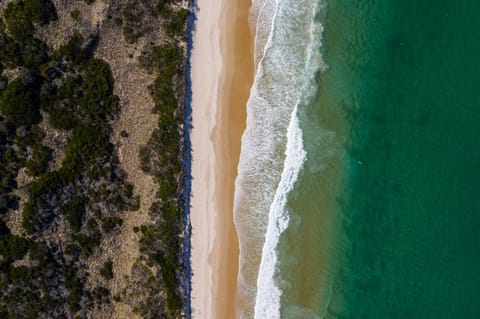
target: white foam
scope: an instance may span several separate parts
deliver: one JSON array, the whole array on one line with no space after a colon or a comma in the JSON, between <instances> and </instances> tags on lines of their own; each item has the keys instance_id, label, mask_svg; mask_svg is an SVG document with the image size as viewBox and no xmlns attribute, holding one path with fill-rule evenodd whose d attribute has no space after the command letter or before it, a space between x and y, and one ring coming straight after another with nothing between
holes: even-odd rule
<instances>
[{"instance_id":1,"label":"white foam","mask_svg":"<svg viewBox=\"0 0 480 319\"><path fill-rule=\"evenodd\" d=\"M258 0L254 1L250 10L250 25L251 29L255 30L254 62L256 68L265 54L267 44L272 35L273 25L273 20L276 15L271 13L277 12L278 1Z\"/></svg>"},{"instance_id":2,"label":"white foam","mask_svg":"<svg viewBox=\"0 0 480 319\"><path fill-rule=\"evenodd\" d=\"M266 239L263 250L257 285L257 293L255 307L255 318L269 318L273 319L280 318L280 302L281 292L274 280L278 258L277 257L276 250L281 234L287 229L289 221L289 215L286 208L287 202L287 195L292 191L297 180L300 171L308 155L303 148L303 140L302 131L300 127L297 113L298 109L295 107L288 130L288 138L285 163L280 182L269 212L269 222L266 235Z\"/></svg>"},{"instance_id":3,"label":"white foam","mask_svg":"<svg viewBox=\"0 0 480 319\"><path fill-rule=\"evenodd\" d=\"M258 9L256 28L256 74L247 107L247 126L242 139L242 147L236 183L234 207L235 221L240 243L239 293L244 307L239 314L241 318L253 318L254 308L258 309L258 318L275 318L270 315L266 317L262 316L264 305L275 296L276 304L278 310L281 292L277 289L274 296L270 296L266 290L256 289L263 284L274 287L274 271L276 264L275 248L282 229L288 226L287 214L282 213L287 195L294 185L304 159L302 136L297 115L299 105L312 92L314 75L323 66L319 50L321 35L321 25L314 21L318 9L315 4L319 0L256 0L253 7Z\"/></svg>"}]
</instances>

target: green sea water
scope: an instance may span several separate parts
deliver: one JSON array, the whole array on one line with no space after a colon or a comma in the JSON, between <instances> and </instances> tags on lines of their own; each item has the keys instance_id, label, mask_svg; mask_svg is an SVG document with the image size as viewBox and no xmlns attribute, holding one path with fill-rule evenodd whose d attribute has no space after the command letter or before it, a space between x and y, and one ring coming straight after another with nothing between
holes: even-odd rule
<instances>
[{"instance_id":1,"label":"green sea water","mask_svg":"<svg viewBox=\"0 0 480 319\"><path fill-rule=\"evenodd\" d=\"M341 109L349 126L346 148L347 155L346 182L337 199L341 225L337 237L338 257L332 267L333 284L328 309L323 311L327 318L383 318L480 318L480 9L480 2L473 0L445 1L417 0L373 0L369 1L329 0L325 23L325 59L330 68L320 79L320 86L329 89L330 102Z\"/></svg>"},{"instance_id":2,"label":"green sea water","mask_svg":"<svg viewBox=\"0 0 480 319\"><path fill-rule=\"evenodd\" d=\"M242 150L236 187L236 223L241 245L241 272L239 286L249 300L240 318L297 319L333 318L340 319L479 319L480 312L480 1L472 0L257 0L256 53L259 57L256 78L248 106L247 130L242 141Z\"/></svg>"}]
</instances>

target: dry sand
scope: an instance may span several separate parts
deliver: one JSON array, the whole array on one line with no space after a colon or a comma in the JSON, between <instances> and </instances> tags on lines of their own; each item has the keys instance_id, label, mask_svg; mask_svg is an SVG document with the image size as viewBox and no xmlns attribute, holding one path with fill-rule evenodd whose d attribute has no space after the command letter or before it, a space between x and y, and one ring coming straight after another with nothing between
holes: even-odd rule
<instances>
[{"instance_id":1,"label":"dry sand","mask_svg":"<svg viewBox=\"0 0 480 319\"><path fill-rule=\"evenodd\" d=\"M212 298L211 300L213 277L212 268L208 260L209 254L212 250L215 237L215 228L213 227L216 216L217 206L214 195L215 183L215 168L216 160L211 135L216 123L217 95L220 71L222 66L219 38L218 24L220 13L220 6L212 0L198 0L196 28L194 32L191 75L192 81L192 115L193 127L191 135L192 149L192 193L190 218L192 226L192 252L191 263L193 276L192 281L192 318L212 318Z\"/></svg>"},{"instance_id":2,"label":"dry sand","mask_svg":"<svg viewBox=\"0 0 480 319\"><path fill-rule=\"evenodd\" d=\"M192 232L192 298L193 318L235 318L238 263L238 242L233 220L234 183L236 176L241 143L241 136L245 128L246 116L246 106L253 77L253 56L252 41L248 24L248 11L251 4L249 0L224 1L198 0L197 20L192 59L193 124L192 137L193 154L192 175L192 208L191 212Z\"/></svg>"}]
</instances>

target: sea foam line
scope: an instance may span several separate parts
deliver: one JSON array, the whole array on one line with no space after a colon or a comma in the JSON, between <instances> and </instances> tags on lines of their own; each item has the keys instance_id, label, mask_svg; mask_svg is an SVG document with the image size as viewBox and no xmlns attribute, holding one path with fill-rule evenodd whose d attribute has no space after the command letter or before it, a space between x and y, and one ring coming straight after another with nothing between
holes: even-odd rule
<instances>
[{"instance_id":1,"label":"sea foam line","mask_svg":"<svg viewBox=\"0 0 480 319\"><path fill-rule=\"evenodd\" d=\"M315 21L317 12L322 9L316 2L309 27L308 34L309 39L304 58L305 62L304 76L301 82L301 93L298 97L292 113L287 133L287 144L285 154L285 161L280 182L270 208L268 224L257 281L257 290L255 306L255 319L276 319L281 317L281 300L282 292L276 283L276 276L278 272L278 261L277 248L282 234L288 227L290 218L287 207L288 195L294 188L307 157L303 142L303 135L298 116L298 108L301 102L309 101L316 90L315 75L318 71L326 68L320 53L321 37L323 26ZM266 43L267 50L270 44Z\"/></svg>"},{"instance_id":2,"label":"sea foam line","mask_svg":"<svg viewBox=\"0 0 480 319\"><path fill-rule=\"evenodd\" d=\"M242 139L242 147L235 186L234 219L239 238L240 248L240 263L238 287L242 305L245 309L240 309L240 318L252 318L256 309L259 309L258 318L274 318L271 313L263 317L261 308L274 298L265 289L256 294L263 282L272 287L276 287L274 279L275 272L270 270L277 265L270 262L272 254L277 258L275 250L278 241L272 240L277 229L273 226L276 222L272 210L282 206L282 191L286 199L290 183L293 186L301 166L295 168L294 164L302 163L301 158L295 157L303 153L296 151L293 158L286 150L298 149L303 150L303 142L297 114L299 105L308 95L315 83L311 83L321 64L318 50L321 33L311 25L315 23L316 0L256 0L259 11L257 16L255 44L256 52L256 74L247 107L247 126ZM281 291L276 288L275 306L279 309ZM288 226L287 220L284 227Z\"/></svg>"},{"instance_id":3,"label":"sea foam line","mask_svg":"<svg viewBox=\"0 0 480 319\"><path fill-rule=\"evenodd\" d=\"M303 136L302 131L299 125L298 112L298 107L296 106L292 115L287 134L288 138L284 168L279 186L270 209L269 216L269 222L266 235L266 240L264 245L257 284L257 294L255 306L255 318L269 318L273 319L280 318L280 299L282 292L277 286L274 281L276 267L278 260L276 252L276 248L279 242L281 234L288 228L289 220L289 215L286 207L288 194L292 191L297 180L300 171L307 158L307 154L303 145Z\"/></svg>"},{"instance_id":4,"label":"sea foam line","mask_svg":"<svg viewBox=\"0 0 480 319\"><path fill-rule=\"evenodd\" d=\"M256 23L255 49L262 45L263 53L255 58L256 73L249 100L247 104L247 126L242 138L242 147L238 169L238 176L235 183L234 218L240 242L240 270L238 276L238 286L244 308L239 310L240 318L252 318L256 292L256 281L265 231L267 223L267 213L277 185L276 173L280 168L266 168L268 161L274 161L273 156L275 145L270 141L277 133L273 127L273 122L281 123L285 121L280 118L281 114L271 108L269 99L259 87L265 75L262 63L270 46L273 33L275 12L279 2L275 0L257 0L262 2L258 9L257 17L264 20L268 19L270 23ZM260 184L255 181L262 181Z\"/></svg>"}]
</instances>

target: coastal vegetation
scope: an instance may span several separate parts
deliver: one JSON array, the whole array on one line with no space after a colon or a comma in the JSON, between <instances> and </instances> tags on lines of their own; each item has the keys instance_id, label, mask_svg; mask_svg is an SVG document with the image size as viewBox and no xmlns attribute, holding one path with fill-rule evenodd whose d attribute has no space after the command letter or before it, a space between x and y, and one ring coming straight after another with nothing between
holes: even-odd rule
<instances>
[{"instance_id":1,"label":"coastal vegetation","mask_svg":"<svg viewBox=\"0 0 480 319\"><path fill-rule=\"evenodd\" d=\"M186 22L189 11L181 6L182 1L176 0L163 0L159 1L141 0L128 0L124 11L123 20L123 31L125 38L128 43L134 43L141 37L152 30L153 27L158 28L152 21L159 21L163 30L170 41L175 41L177 37L186 38Z\"/></svg>"},{"instance_id":2,"label":"coastal vegetation","mask_svg":"<svg viewBox=\"0 0 480 319\"><path fill-rule=\"evenodd\" d=\"M167 295L166 301L167 317L172 318L181 317L185 306L185 294L183 283L186 277L182 256L183 233L186 226L183 219L185 206L183 198L182 140L183 120L184 112L185 72L186 64L184 43L186 30L186 20L188 11L182 8L172 9L174 4L181 1L166 1L158 3L153 13L162 17L167 35L166 41L160 45L153 46L139 57L139 63L149 72L155 74L156 78L149 88L155 103L153 112L159 115L158 126L151 136L147 144L140 151L141 168L145 172L152 175L158 185L156 200L152 205L149 213L154 223L141 228L140 249L144 258L149 266L159 269L163 285L162 289Z\"/></svg>"},{"instance_id":3,"label":"coastal vegetation","mask_svg":"<svg viewBox=\"0 0 480 319\"><path fill-rule=\"evenodd\" d=\"M185 314L185 266L183 262L184 218L182 153L186 55L185 43L187 11L178 0L155 1L127 0L122 12L122 32L127 43L134 43L153 28L152 21L161 21L164 39L145 48L137 64L156 78L148 89L155 103L152 112L158 115L158 125L138 155L144 172L153 176L158 188L149 212L150 222L132 229L139 234L140 257L134 262L126 289L118 294L112 294L107 283L116 279L112 259L106 253L103 245L122 230L125 214L135 214L140 202L120 165L116 148L111 142L112 126L120 110L120 98L114 94L115 80L108 62L94 57L100 34L94 32L89 35L75 32L55 48L37 35L37 31L58 20L61 14L51 0L21 0L9 2L1 14L0 30L0 318L86 318L96 311L112 314L113 303L122 301L131 306L134 313L144 318L182 318ZM89 284L90 271L97 260L101 260L96 269L101 279L97 285ZM79 22L82 13L77 9L65 12L71 23ZM66 142L60 144L54 137L62 136ZM128 133L122 130L120 137L128 138Z\"/></svg>"}]
</instances>

